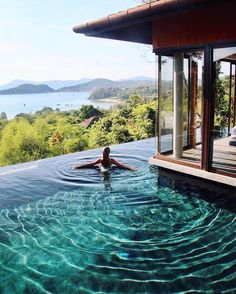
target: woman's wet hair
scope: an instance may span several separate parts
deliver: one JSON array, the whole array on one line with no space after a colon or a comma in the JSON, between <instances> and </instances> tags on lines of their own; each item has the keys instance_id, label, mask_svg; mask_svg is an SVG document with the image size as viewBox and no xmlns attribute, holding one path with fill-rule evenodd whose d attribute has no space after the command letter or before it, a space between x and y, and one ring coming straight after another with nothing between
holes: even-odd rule
<instances>
[{"instance_id":1,"label":"woman's wet hair","mask_svg":"<svg viewBox=\"0 0 236 294\"><path fill-rule=\"evenodd\" d=\"M103 151L103 154L108 155L110 154L110 149L107 145L106 147L104 147L102 151Z\"/></svg>"}]
</instances>

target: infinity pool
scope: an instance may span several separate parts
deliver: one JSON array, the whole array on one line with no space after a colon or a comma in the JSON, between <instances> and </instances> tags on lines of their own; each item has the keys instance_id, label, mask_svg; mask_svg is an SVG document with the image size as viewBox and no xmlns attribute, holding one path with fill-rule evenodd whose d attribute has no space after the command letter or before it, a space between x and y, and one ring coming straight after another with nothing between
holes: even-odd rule
<instances>
[{"instance_id":1,"label":"infinity pool","mask_svg":"<svg viewBox=\"0 0 236 294\"><path fill-rule=\"evenodd\" d=\"M104 179L97 169L72 170L72 165L95 159L100 154L100 150L92 150L29 163L0 168L0 293L8 294L17 293L177 293L232 293L236 291L236 229L235 200L227 206L227 196L216 197L217 201L208 201L208 190L190 189L186 192L176 188L174 182L170 185L162 185L156 168L148 166L147 158L154 154L154 139L140 141L111 147L111 156L130 165L138 167L138 171L134 172L115 169L108 180Z\"/></svg>"}]
</instances>

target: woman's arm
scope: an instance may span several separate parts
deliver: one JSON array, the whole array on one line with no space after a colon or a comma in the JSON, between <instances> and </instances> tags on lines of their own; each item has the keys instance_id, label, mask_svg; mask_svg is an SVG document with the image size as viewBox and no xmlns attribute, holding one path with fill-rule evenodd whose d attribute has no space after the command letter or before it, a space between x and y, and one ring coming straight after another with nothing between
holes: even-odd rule
<instances>
[{"instance_id":1,"label":"woman's arm","mask_svg":"<svg viewBox=\"0 0 236 294\"><path fill-rule=\"evenodd\" d=\"M129 166L119 162L114 159L111 159L111 163L115 165L120 168L125 169L132 170L133 171L137 171L137 168Z\"/></svg>"},{"instance_id":2,"label":"woman's arm","mask_svg":"<svg viewBox=\"0 0 236 294\"><path fill-rule=\"evenodd\" d=\"M98 164L101 163L101 159L97 159L96 161L88 163L78 165L74 167L74 169L87 168L93 167Z\"/></svg>"}]
</instances>

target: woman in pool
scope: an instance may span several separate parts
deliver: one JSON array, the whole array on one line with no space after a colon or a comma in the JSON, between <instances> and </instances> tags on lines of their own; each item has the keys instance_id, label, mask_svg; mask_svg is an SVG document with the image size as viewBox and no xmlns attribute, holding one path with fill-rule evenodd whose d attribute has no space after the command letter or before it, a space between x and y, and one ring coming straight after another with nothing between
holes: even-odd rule
<instances>
[{"instance_id":1,"label":"woman in pool","mask_svg":"<svg viewBox=\"0 0 236 294\"><path fill-rule=\"evenodd\" d=\"M103 150L103 157L96 160L96 161L79 165L74 167L76 169L93 167L99 164L101 164L101 172L106 172L110 170L111 170L112 165L114 165L120 168L135 171L137 170L137 168L131 167L119 162L114 159L109 157L110 152L110 148L108 147L104 147Z\"/></svg>"}]
</instances>

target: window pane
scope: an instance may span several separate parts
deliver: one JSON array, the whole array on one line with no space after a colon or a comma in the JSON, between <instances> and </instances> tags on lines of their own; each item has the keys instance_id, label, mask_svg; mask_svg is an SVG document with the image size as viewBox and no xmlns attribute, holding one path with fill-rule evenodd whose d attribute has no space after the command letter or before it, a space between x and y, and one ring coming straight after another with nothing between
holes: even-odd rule
<instances>
[{"instance_id":1,"label":"window pane","mask_svg":"<svg viewBox=\"0 0 236 294\"><path fill-rule=\"evenodd\" d=\"M159 120L160 140L159 139L160 145L160 149L161 153L173 150L173 143L172 139L173 133L173 58L171 57L161 56L161 76L159 76L159 110L160 116Z\"/></svg>"},{"instance_id":2,"label":"window pane","mask_svg":"<svg viewBox=\"0 0 236 294\"><path fill-rule=\"evenodd\" d=\"M235 127L235 107L236 103L235 80L236 47L232 47L228 48L214 49L214 59L215 93L214 122L212 133L213 141L213 167L224 172L236 173L236 145L236 137L230 135L233 131L233 127Z\"/></svg>"}]
</instances>

